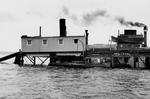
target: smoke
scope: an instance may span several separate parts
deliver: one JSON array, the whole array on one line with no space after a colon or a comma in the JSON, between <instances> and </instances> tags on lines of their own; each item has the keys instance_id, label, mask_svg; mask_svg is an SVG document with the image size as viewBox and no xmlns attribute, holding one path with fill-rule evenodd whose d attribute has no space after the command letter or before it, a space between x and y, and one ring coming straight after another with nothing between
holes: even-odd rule
<instances>
[{"instance_id":1,"label":"smoke","mask_svg":"<svg viewBox=\"0 0 150 99\"><path fill-rule=\"evenodd\" d=\"M125 19L124 17L115 17L114 20L117 21L122 25L123 25L127 26L128 24Z\"/></svg>"},{"instance_id":2,"label":"smoke","mask_svg":"<svg viewBox=\"0 0 150 99\"><path fill-rule=\"evenodd\" d=\"M63 15L68 17L72 19L74 23L79 24L77 25L88 26L92 25L93 22L94 24L95 20L96 22L98 18L101 17L108 17L107 12L104 10L97 10L90 13L86 13L82 15L78 16L77 14L71 13L70 12L69 7L68 9L65 5L62 9L62 11Z\"/></svg>"},{"instance_id":3,"label":"smoke","mask_svg":"<svg viewBox=\"0 0 150 99\"><path fill-rule=\"evenodd\" d=\"M84 14L82 17L82 22L86 25L90 25L94 22L100 17L106 17L107 16L107 12L104 10L97 10L91 13Z\"/></svg>"},{"instance_id":4,"label":"smoke","mask_svg":"<svg viewBox=\"0 0 150 99\"><path fill-rule=\"evenodd\" d=\"M78 25L90 26L91 25L96 22L97 22L97 20L101 17L103 17L109 19L113 21L116 21L120 24L125 26L129 26L142 27L146 25L144 24L139 22L127 21L124 17L118 16L114 16L110 14L105 10L98 10L88 13L82 14L84 15L77 16L77 14L72 13L71 14L69 10L65 5L62 9L63 14L68 17L72 19L74 23L76 23Z\"/></svg>"},{"instance_id":5,"label":"smoke","mask_svg":"<svg viewBox=\"0 0 150 99\"><path fill-rule=\"evenodd\" d=\"M76 15L72 13L71 14L68 8L64 6L62 9L62 11L63 15L68 17L72 19L74 23L77 23L75 24L79 23L79 19L78 19L77 15Z\"/></svg>"},{"instance_id":6,"label":"smoke","mask_svg":"<svg viewBox=\"0 0 150 99\"><path fill-rule=\"evenodd\" d=\"M63 14L68 16L70 13L68 8L67 7L63 7L62 10Z\"/></svg>"},{"instance_id":7,"label":"smoke","mask_svg":"<svg viewBox=\"0 0 150 99\"><path fill-rule=\"evenodd\" d=\"M120 23L121 25L130 26L140 27L144 27L146 25L143 23L130 21L126 21L124 17L115 17L114 19Z\"/></svg>"}]
</instances>

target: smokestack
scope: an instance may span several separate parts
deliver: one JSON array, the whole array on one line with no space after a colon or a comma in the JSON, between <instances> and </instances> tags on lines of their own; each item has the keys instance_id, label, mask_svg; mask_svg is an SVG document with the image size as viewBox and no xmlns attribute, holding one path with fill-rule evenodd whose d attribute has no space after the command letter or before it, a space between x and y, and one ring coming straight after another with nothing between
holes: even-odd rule
<instances>
[{"instance_id":1,"label":"smokestack","mask_svg":"<svg viewBox=\"0 0 150 99\"><path fill-rule=\"evenodd\" d=\"M59 20L60 30L60 37L66 37L67 36L66 27L65 19L61 19Z\"/></svg>"},{"instance_id":2,"label":"smokestack","mask_svg":"<svg viewBox=\"0 0 150 99\"><path fill-rule=\"evenodd\" d=\"M41 25L39 28L39 35L41 38Z\"/></svg>"},{"instance_id":3,"label":"smokestack","mask_svg":"<svg viewBox=\"0 0 150 99\"><path fill-rule=\"evenodd\" d=\"M88 34L89 36L88 30L85 30L86 36L86 46L85 47L87 52L88 44Z\"/></svg>"},{"instance_id":4,"label":"smokestack","mask_svg":"<svg viewBox=\"0 0 150 99\"><path fill-rule=\"evenodd\" d=\"M147 35L148 27L145 25L143 29L144 29L144 47L147 47Z\"/></svg>"},{"instance_id":5,"label":"smokestack","mask_svg":"<svg viewBox=\"0 0 150 99\"><path fill-rule=\"evenodd\" d=\"M88 45L88 34L89 36L88 30L85 30L86 36L86 45Z\"/></svg>"}]
</instances>

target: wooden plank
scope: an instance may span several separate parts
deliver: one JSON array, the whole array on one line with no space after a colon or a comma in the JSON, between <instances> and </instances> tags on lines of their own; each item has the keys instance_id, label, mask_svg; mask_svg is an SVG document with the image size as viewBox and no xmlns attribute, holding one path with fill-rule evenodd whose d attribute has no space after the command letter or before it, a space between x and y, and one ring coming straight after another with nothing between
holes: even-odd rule
<instances>
[{"instance_id":1,"label":"wooden plank","mask_svg":"<svg viewBox=\"0 0 150 99\"><path fill-rule=\"evenodd\" d=\"M11 58L15 57L20 54L20 52L16 52L9 55L5 56L1 58L0 57L0 62L3 61L7 60Z\"/></svg>"}]
</instances>

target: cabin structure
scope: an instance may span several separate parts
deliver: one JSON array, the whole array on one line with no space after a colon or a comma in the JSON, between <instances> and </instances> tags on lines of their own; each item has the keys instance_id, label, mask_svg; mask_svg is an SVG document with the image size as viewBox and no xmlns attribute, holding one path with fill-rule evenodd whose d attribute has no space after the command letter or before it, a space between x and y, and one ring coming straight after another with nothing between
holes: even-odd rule
<instances>
[{"instance_id":1,"label":"cabin structure","mask_svg":"<svg viewBox=\"0 0 150 99\"><path fill-rule=\"evenodd\" d=\"M133 29L125 29L124 32L124 34L119 34L118 37L116 37L112 36L112 41L117 43L117 49L131 49L143 47L147 47L146 37L146 33L145 35L141 34L137 34L137 30Z\"/></svg>"},{"instance_id":2,"label":"cabin structure","mask_svg":"<svg viewBox=\"0 0 150 99\"><path fill-rule=\"evenodd\" d=\"M25 57L26 57L30 60L34 62L36 57L45 56L48 58L50 58L50 62L65 62L79 60L85 59L84 58L86 54L88 42L88 32L89 31L85 30L85 35L77 36L67 36L66 25L66 20L64 19L60 19L59 22L60 30L60 34L59 36L55 36L45 37L41 36L41 26L39 32L39 36L31 36L23 35L21 38L21 51L26 54Z\"/></svg>"},{"instance_id":3,"label":"cabin structure","mask_svg":"<svg viewBox=\"0 0 150 99\"><path fill-rule=\"evenodd\" d=\"M127 29L124 30L124 34L119 34L118 37L116 37L112 36L111 38L113 42L116 42L117 46L117 50L114 50L111 56L112 57L111 64L112 62L112 66L118 66L131 67L150 68L150 49L148 48L147 47L147 34L148 28L145 24L145 26L143 26L143 34L137 34L137 30Z\"/></svg>"},{"instance_id":4,"label":"cabin structure","mask_svg":"<svg viewBox=\"0 0 150 99\"><path fill-rule=\"evenodd\" d=\"M86 36L82 35L84 36L69 36L63 37L59 36L51 37L41 37L37 36L33 37L27 36L23 36L21 37L22 41L22 51L25 52L58 52L56 53L61 52L69 53L71 52L80 53L84 51L85 51L86 47Z\"/></svg>"}]
</instances>

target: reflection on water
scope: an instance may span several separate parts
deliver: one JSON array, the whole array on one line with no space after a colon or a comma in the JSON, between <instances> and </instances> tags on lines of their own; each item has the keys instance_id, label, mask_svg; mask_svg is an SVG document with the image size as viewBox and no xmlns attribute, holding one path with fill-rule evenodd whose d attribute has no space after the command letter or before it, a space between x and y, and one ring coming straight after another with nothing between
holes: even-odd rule
<instances>
[{"instance_id":1,"label":"reflection on water","mask_svg":"<svg viewBox=\"0 0 150 99\"><path fill-rule=\"evenodd\" d=\"M149 99L150 97L150 74L149 70L142 70L120 69L112 69L96 68L84 69L62 68L52 67L48 69L44 67L37 67L39 68L31 67L20 67L16 65L10 64L0 64L0 99Z\"/></svg>"}]
</instances>

